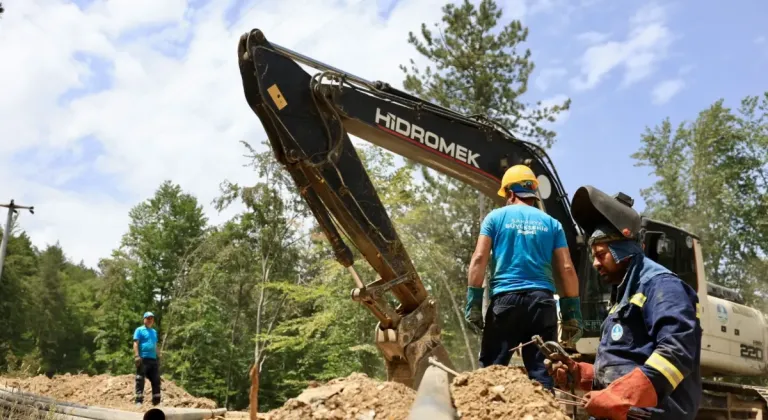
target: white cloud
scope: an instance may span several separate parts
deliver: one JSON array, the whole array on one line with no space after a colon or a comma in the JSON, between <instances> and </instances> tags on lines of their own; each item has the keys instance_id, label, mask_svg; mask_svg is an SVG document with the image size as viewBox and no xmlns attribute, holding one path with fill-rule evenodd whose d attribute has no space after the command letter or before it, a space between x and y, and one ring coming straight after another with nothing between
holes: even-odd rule
<instances>
[{"instance_id":1,"label":"white cloud","mask_svg":"<svg viewBox=\"0 0 768 420\"><path fill-rule=\"evenodd\" d=\"M655 5L647 5L637 11L630 20L630 28L625 41L607 41L589 47L580 59L581 75L571 80L572 87L577 90L586 90L596 87L610 72L622 66L624 70L622 85L626 86L644 79L651 75L660 61L665 58L667 49L672 39L672 34L665 21L665 12L662 7Z\"/></svg>"},{"instance_id":2,"label":"white cloud","mask_svg":"<svg viewBox=\"0 0 768 420\"><path fill-rule=\"evenodd\" d=\"M579 34L577 37L578 40L588 44L598 44L603 42L610 38L611 34L609 33L605 33L593 31L589 31Z\"/></svg>"},{"instance_id":3,"label":"white cloud","mask_svg":"<svg viewBox=\"0 0 768 420\"><path fill-rule=\"evenodd\" d=\"M542 70L540 74L536 77L535 82L536 87L543 92L547 90L554 83L558 81L563 78L567 73L567 69L560 67L555 68L546 68Z\"/></svg>"},{"instance_id":4,"label":"white cloud","mask_svg":"<svg viewBox=\"0 0 768 420\"><path fill-rule=\"evenodd\" d=\"M26 0L9 3L0 30L0 92L0 140L0 202L14 197L18 203L36 205L36 215L23 215L19 222L39 247L58 240L71 258L93 265L117 245L127 226L127 211L140 200L148 198L162 181L169 178L199 198L213 222L221 221L228 215L216 215L209 203L217 195L219 183L224 179L248 184L254 182L256 175L246 167L240 140L259 143L266 138L259 120L244 101L235 53L239 36L254 27L262 28L268 39L370 80L383 80L400 87L403 76L397 66L419 56L407 43L408 31L418 32L421 22L439 22L444 0L400 1L386 23L376 16L377 10L358 0L340 2L332 0L259 2L231 28L223 17L231 1L213 0L198 11L182 0L96 0L84 10L62 0ZM87 88L94 69L75 58L83 52L109 62L110 87L99 92L88 92L70 102L59 101L62 93ZM56 156L72 154L89 135L100 145L94 155L66 165L56 161ZM187 53L175 59L160 52L175 48L186 38L191 38ZM85 187L78 175L89 177L87 182L99 185ZM40 150L48 151L53 158L41 159Z\"/></svg>"},{"instance_id":5,"label":"white cloud","mask_svg":"<svg viewBox=\"0 0 768 420\"><path fill-rule=\"evenodd\" d=\"M684 88L685 82L681 79L677 78L663 81L657 84L652 91L652 100L655 105L661 105L667 102Z\"/></svg>"}]
</instances>

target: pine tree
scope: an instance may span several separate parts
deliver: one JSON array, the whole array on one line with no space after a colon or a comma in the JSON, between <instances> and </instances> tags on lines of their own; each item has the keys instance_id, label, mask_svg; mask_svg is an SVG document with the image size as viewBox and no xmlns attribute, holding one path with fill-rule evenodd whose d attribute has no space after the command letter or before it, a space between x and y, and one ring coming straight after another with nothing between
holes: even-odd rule
<instances>
[{"instance_id":1,"label":"pine tree","mask_svg":"<svg viewBox=\"0 0 768 420\"><path fill-rule=\"evenodd\" d=\"M404 85L405 89L425 99L459 112L487 117L501 124L523 139L535 142L547 148L554 144L556 135L555 131L543 127L543 122L553 122L559 113L570 109L571 99L550 107L542 107L539 101L536 106L523 102L521 96L527 92L529 78L535 68L529 48L519 52L520 45L527 40L529 30L518 20L514 20L502 28L497 28L502 12L494 0L482 0L478 7L465 0L460 6L448 4L443 7L442 27L435 22L435 31L430 30L424 22L421 27L421 40L411 31L408 40L421 55L429 59L434 65L419 70L412 59L410 72L405 66L399 66L406 74Z\"/></svg>"}]
</instances>

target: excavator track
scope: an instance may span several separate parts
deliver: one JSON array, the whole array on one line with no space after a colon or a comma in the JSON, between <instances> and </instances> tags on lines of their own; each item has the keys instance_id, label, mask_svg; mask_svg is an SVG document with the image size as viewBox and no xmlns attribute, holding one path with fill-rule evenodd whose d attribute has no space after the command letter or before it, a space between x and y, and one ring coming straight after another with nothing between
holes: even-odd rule
<instances>
[{"instance_id":1,"label":"excavator track","mask_svg":"<svg viewBox=\"0 0 768 420\"><path fill-rule=\"evenodd\" d=\"M728 420L735 419L768 420L768 388L762 387L707 380L702 380L702 399L700 408L696 420Z\"/></svg>"}]
</instances>

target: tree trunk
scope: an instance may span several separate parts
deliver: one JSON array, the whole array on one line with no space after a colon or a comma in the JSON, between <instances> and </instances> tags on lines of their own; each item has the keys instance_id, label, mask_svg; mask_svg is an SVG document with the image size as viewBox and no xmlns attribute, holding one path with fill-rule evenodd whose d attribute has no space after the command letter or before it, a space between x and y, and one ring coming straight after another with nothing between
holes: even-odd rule
<instances>
[{"instance_id":1,"label":"tree trunk","mask_svg":"<svg viewBox=\"0 0 768 420\"><path fill-rule=\"evenodd\" d=\"M482 312L484 319L488 308L490 304L490 294L488 281L488 277L484 273L484 279L483 286L484 290L482 308ZM485 202L484 197L482 192L478 191L478 205L479 215L478 234L475 236L479 236L482 222L485 217Z\"/></svg>"},{"instance_id":2,"label":"tree trunk","mask_svg":"<svg viewBox=\"0 0 768 420\"><path fill-rule=\"evenodd\" d=\"M462 333L467 353L468 358L471 364L472 370L477 369L476 362L469 338L469 335L465 326L465 321L461 311L452 294L449 284L444 276L440 276L441 281L451 302L453 309L458 321L458 324Z\"/></svg>"},{"instance_id":3,"label":"tree trunk","mask_svg":"<svg viewBox=\"0 0 768 420\"><path fill-rule=\"evenodd\" d=\"M249 404L250 402L249 414L250 420L258 420L258 403L259 381L260 372L259 371L259 364L257 361L253 366L250 371L250 375L251 383L249 394Z\"/></svg>"},{"instance_id":4,"label":"tree trunk","mask_svg":"<svg viewBox=\"0 0 768 420\"><path fill-rule=\"evenodd\" d=\"M236 313L232 328L230 345L229 360L229 365L227 369L227 378L224 408L229 408L229 395L231 387L233 355L236 344L237 332L237 328L242 309L243 295L243 290L244 286L242 280L243 276L241 272L240 276L238 292Z\"/></svg>"}]
</instances>

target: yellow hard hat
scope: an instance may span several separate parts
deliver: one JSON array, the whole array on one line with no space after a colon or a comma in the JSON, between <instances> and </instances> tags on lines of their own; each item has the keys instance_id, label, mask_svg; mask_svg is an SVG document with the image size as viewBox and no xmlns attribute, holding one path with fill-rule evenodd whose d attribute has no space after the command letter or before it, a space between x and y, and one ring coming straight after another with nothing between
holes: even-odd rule
<instances>
[{"instance_id":1,"label":"yellow hard hat","mask_svg":"<svg viewBox=\"0 0 768 420\"><path fill-rule=\"evenodd\" d=\"M521 197L536 197L535 191L538 189L538 181L534 173L528 166L520 164L510 167L503 176L500 188L498 191L498 195L502 197L506 197L506 190L510 185L517 184L522 184L523 190L528 190L531 192L514 192Z\"/></svg>"}]
</instances>

